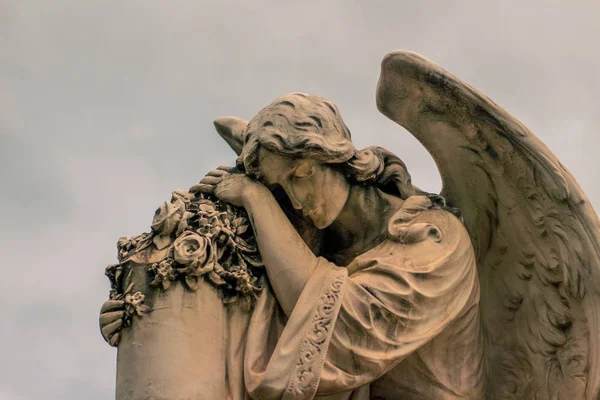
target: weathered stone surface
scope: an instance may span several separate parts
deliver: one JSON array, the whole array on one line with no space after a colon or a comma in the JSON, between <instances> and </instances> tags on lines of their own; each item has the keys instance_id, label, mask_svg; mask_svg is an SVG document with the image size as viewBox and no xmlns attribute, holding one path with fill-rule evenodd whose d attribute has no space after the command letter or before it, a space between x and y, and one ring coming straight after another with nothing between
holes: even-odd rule
<instances>
[{"instance_id":1,"label":"weathered stone surface","mask_svg":"<svg viewBox=\"0 0 600 400\"><path fill-rule=\"evenodd\" d=\"M102 306L100 321L103 337L118 350L117 399L523 399L595 399L599 396L600 282L600 221L572 176L531 132L499 106L445 70L412 52L393 52L384 57L376 98L379 111L411 132L430 151L440 171L444 187L440 195L425 193L413 185L403 161L380 146L357 150L336 106L325 98L299 93L285 94L248 121L228 116L214 121L218 132L238 155L236 168L223 166L211 171L188 191L178 191L157 210L150 233L119 240L119 263L106 268L112 285L111 299Z\"/></svg>"}]
</instances>

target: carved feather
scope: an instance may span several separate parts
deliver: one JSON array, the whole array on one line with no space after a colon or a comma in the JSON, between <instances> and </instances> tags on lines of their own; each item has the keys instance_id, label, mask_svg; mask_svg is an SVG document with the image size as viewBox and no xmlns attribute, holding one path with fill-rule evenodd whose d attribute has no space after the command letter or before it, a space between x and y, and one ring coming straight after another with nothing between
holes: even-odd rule
<instances>
[{"instance_id":1,"label":"carved feather","mask_svg":"<svg viewBox=\"0 0 600 400\"><path fill-rule=\"evenodd\" d=\"M477 255L481 290L481 309L486 345L486 369L490 399L596 399L599 394L600 333L599 329L600 279L600 221L576 181L542 142L517 120L488 98L448 72L417 54L399 51L388 54L384 59L377 91L377 106L382 113L411 132L431 153L441 174L444 196L461 210Z\"/></svg>"}]
</instances>

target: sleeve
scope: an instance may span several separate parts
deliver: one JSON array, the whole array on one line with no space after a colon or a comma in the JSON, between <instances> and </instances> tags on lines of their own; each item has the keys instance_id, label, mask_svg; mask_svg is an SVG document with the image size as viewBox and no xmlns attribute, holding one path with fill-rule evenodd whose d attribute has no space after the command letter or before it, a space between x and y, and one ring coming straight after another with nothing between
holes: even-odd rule
<instances>
[{"instance_id":1,"label":"sleeve","mask_svg":"<svg viewBox=\"0 0 600 400\"><path fill-rule=\"evenodd\" d=\"M439 210L434 218L424 222L399 223L392 227L393 236L381 245L358 257L345 269L320 258L316 271L307 284L296 307L288 320L270 357L263 357L260 363L254 362L253 369L247 371L247 387L253 398L311 399L315 396L345 392L375 380L437 335L455 319L469 299L477 281L473 250L466 232L459 221ZM249 337L254 341L265 340L268 330L265 323L250 324ZM247 347L246 361L258 360Z\"/></svg>"}]
</instances>

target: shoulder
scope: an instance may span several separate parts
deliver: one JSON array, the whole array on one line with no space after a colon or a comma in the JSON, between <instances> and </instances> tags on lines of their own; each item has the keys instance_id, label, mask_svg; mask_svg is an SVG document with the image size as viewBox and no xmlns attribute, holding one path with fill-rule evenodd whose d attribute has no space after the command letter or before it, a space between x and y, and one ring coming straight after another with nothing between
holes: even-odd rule
<instances>
[{"instance_id":1,"label":"shoulder","mask_svg":"<svg viewBox=\"0 0 600 400\"><path fill-rule=\"evenodd\" d=\"M410 196L388 221L388 236L391 240L407 244L430 240L437 242L447 241L451 238L466 232L462 223L458 218L449 212L443 209L440 205L433 203L429 196Z\"/></svg>"},{"instance_id":2,"label":"shoulder","mask_svg":"<svg viewBox=\"0 0 600 400\"><path fill-rule=\"evenodd\" d=\"M470 257L473 251L469 236L463 224L456 216L442 208L439 204L435 203L427 196L411 196L404 203L392 216L388 222L388 239L397 250L393 252L404 260L410 260L415 268L427 270L442 261L449 261L466 256Z\"/></svg>"},{"instance_id":3,"label":"shoulder","mask_svg":"<svg viewBox=\"0 0 600 400\"><path fill-rule=\"evenodd\" d=\"M424 274L433 273L437 276L461 275L467 271L476 269L475 255L470 238L462 222L454 215L446 210L427 196L410 196L387 222L387 238L381 245L355 258L352 263L347 266L348 271L351 275L357 273L384 273L390 276L409 274Z\"/></svg>"}]
</instances>

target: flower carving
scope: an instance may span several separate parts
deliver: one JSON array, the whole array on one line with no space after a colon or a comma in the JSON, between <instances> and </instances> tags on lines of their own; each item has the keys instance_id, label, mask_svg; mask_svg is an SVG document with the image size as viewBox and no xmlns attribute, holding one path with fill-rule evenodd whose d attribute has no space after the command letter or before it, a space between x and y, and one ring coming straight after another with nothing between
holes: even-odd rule
<instances>
[{"instance_id":1,"label":"flower carving","mask_svg":"<svg viewBox=\"0 0 600 400\"><path fill-rule=\"evenodd\" d=\"M163 290L167 290L170 286L172 281L176 280L176 275L175 270L173 266L174 261L170 259L166 259L158 263L154 263L147 268L148 271L153 273L154 277L150 284L152 286L156 287L160 286Z\"/></svg>"},{"instance_id":2,"label":"flower carving","mask_svg":"<svg viewBox=\"0 0 600 400\"><path fill-rule=\"evenodd\" d=\"M210 247L210 243L208 239L193 232L187 231L176 239L173 245L173 256L175 261L181 265L188 266L195 270L203 267L209 255Z\"/></svg>"},{"instance_id":3,"label":"flower carving","mask_svg":"<svg viewBox=\"0 0 600 400\"><path fill-rule=\"evenodd\" d=\"M153 241L157 248L157 249L162 250L171 244L171 234L175 232L175 236L180 235L187 227L187 220L194 215L187 211L185 203L182 199L178 198L174 195L174 202L170 203L166 202L161 205L156 211L151 226L155 234ZM179 197L183 197L183 195L178 194Z\"/></svg>"},{"instance_id":4,"label":"flower carving","mask_svg":"<svg viewBox=\"0 0 600 400\"><path fill-rule=\"evenodd\" d=\"M164 202L156 211L151 226L153 231L160 235L166 236L171 234L176 228L182 218L181 207L184 203L180 201L173 202L175 203Z\"/></svg>"},{"instance_id":5,"label":"flower carving","mask_svg":"<svg viewBox=\"0 0 600 400\"><path fill-rule=\"evenodd\" d=\"M126 304L125 323L129 324L135 315L139 315L149 308L144 303L145 289L132 294L133 281L123 292L123 283L125 272L131 268L127 263L133 255L148 247L148 251L133 260L138 263L146 263L148 286L168 290L176 281L180 281L189 290L194 291L198 289L200 278L217 288L225 304L236 302L244 307L251 307L262 288L261 278L264 273L263 263L257 248L254 235L244 210L223 202L211 196L176 189L172 194L171 201L163 203L156 211L152 223L152 232L128 238L120 238L118 245L120 263L107 267L106 274L111 282L111 300L124 300Z\"/></svg>"},{"instance_id":6,"label":"flower carving","mask_svg":"<svg viewBox=\"0 0 600 400\"><path fill-rule=\"evenodd\" d=\"M122 262L126 259L132 254L145 248L152 243L152 235L149 233L144 233L130 238L126 237L120 237L117 244L118 252L118 259Z\"/></svg>"},{"instance_id":7,"label":"flower carving","mask_svg":"<svg viewBox=\"0 0 600 400\"><path fill-rule=\"evenodd\" d=\"M222 231L230 232L230 223L226 212L218 212L211 203L200 203L198 213L198 228L196 232L208 238L218 237Z\"/></svg>"},{"instance_id":8,"label":"flower carving","mask_svg":"<svg viewBox=\"0 0 600 400\"><path fill-rule=\"evenodd\" d=\"M112 290L118 290L120 286L120 280L122 273L123 269L121 264L110 264L105 269L105 274L108 278L110 282Z\"/></svg>"},{"instance_id":9,"label":"flower carving","mask_svg":"<svg viewBox=\"0 0 600 400\"><path fill-rule=\"evenodd\" d=\"M118 256L119 260L121 260L125 258L128 254L132 247L132 245L131 240L127 237L120 237L117 243L118 252Z\"/></svg>"},{"instance_id":10,"label":"flower carving","mask_svg":"<svg viewBox=\"0 0 600 400\"><path fill-rule=\"evenodd\" d=\"M214 265L213 261L211 244L209 239L190 231L186 231L173 243L173 257L175 262L181 265L176 271L184 277L184 281L190 290L196 290L198 286L198 277L213 271Z\"/></svg>"},{"instance_id":11,"label":"flower carving","mask_svg":"<svg viewBox=\"0 0 600 400\"><path fill-rule=\"evenodd\" d=\"M138 291L132 294L130 293L125 294L124 299L125 304L124 311L124 322L125 326L129 326L134 316L140 316L144 313L149 311L149 307L143 304L145 299L145 295Z\"/></svg>"},{"instance_id":12,"label":"flower carving","mask_svg":"<svg viewBox=\"0 0 600 400\"><path fill-rule=\"evenodd\" d=\"M171 201L172 203L178 200L182 201L184 204L188 205L194 199L194 195L184 190L179 189L172 192L172 196Z\"/></svg>"}]
</instances>

